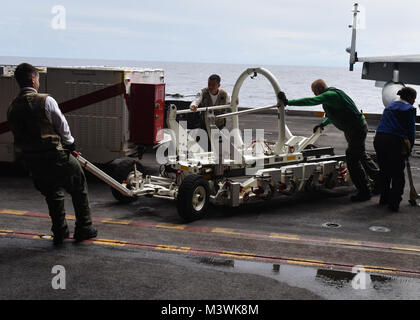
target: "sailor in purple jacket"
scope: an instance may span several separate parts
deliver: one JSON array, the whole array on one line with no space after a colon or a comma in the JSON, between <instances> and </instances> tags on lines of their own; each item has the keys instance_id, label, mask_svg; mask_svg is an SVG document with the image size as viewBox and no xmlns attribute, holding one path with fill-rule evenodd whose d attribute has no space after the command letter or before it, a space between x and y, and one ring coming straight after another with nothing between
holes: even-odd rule
<instances>
[{"instance_id":1,"label":"sailor in purple jacket","mask_svg":"<svg viewBox=\"0 0 420 320\"><path fill-rule=\"evenodd\" d=\"M388 205L389 209L395 212L399 211L399 205L402 199L405 182L404 168L405 170L405 160L410 154L413 147L416 133L415 123L416 121L416 108L413 106L417 95L416 91L413 88L405 87L396 93L401 97L388 105L385 109L377 129L374 141L374 145L380 170L379 183L381 190L380 205Z\"/></svg>"}]
</instances>

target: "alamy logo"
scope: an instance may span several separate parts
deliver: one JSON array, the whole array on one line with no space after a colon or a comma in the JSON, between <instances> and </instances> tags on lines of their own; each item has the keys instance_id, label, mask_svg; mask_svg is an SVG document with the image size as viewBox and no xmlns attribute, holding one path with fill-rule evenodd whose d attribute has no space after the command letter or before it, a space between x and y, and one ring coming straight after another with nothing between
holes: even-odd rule
<instances>
[{"instance_id":1,"label":"alamy logo","mask_svg":"<svg viewBox=\"0 0 420 320\"><path fill-rule=\"evenodd\" d=\"M370 275L366 273L366 271L363 267L359 266L354 266L352 269L352 273L356 275L354 277L352 280L352 285L353 289L358 290L366 290L367 288L367 284L370 283Z\"/></svg>"},{"instance_id":2,"label":"alamy logo","mask_svg":"<svg viewBox=\"0 0 420 320\"><path fill-rule=\"evenodd\" d=\"M51 281L52 287L54 290L61 289L66 289L66 272L64 266L60 265L54 265L51 272L52 274L56 274Z\"/></svg>"},{"instance_id":3,"label":"alamy logo","mask_svg":"<svg viewBox=\"0 0 420 320\"><path fill-rule=\"evenodd\" d=\"M66 29L66 10L64 6L60 5L57 5L52 8L51 13L55 15L52 19L51 21L51 25L52 29L57 30L62 30Z\"/></svg>"},{"instance_id":4,"label":"alamy logo","mask_svg":"<svg viewBox=\"0 0 420 320\"><path fill-rule=\"evenodd\" d=\"M169 159L178 155L180 160L195 160L201 157L210 157L217 164L222 163L227 159L232 160L232 164L243 165L254 165L254 168L247 168L247 175L255 174L258 170L264 168L264 155L273 154L274 152L270 146L264 141L264 129L256 129L254 134L254 129L246 129L242 132L238 129L234 129L230 131L225 128L219 131L218 129L212 129L210 134L215 145L211 146L208 131L200 129L187 130L187 122L179 121L179 132L166 128L158 131L158 135L171 137L170 141L162 144L158 148L156 154L156 161L160 164L164 164L168 163ZM233 143L234 148L231 148L231 143Z\"/></svg>"}]
</instances>

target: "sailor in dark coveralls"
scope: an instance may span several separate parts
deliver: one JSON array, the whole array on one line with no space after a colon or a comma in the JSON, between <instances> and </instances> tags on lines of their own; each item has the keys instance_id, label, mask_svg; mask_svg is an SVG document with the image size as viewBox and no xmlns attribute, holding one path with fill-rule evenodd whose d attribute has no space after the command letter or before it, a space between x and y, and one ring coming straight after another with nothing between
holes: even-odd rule
<instances>
[{"instance_id":1,"label":"sailor in dark coveralls","mask_svg":"<svg viewBox=\"0 0 420 320\"><path fill-rule=\"evenodd\" d=\"M48 206L51 219L54 244L61 244L65 238L69 238L69 231L65 217L64 200L66 191L71 195L76 217L74 240L80 241L96 237L98 232L92 226L92 221L90 212L86 179L83 171L79 163L71 153L76 147L67 122L54 99L46 94L39 94L39 71L30 64L22 63L15 69L15 78L21 90L19 94L13 101L8 110L7 116L9 124L14 136L15 151L21 154L25 165L31 173L35 186L44 196Z\"/></svg>"},{"instance_id":2,"label":"sailor in dark coveralls","mask_svg":"<svg viewBox=\"0 0 420 320\"><path fill-rule=\"evenodd\" d=\"M313 106L321 104L325 112L326 118L322 123L314 127L314 133L319 127L322 131L325 126L331 123L340 130L344 132L345 138L348 144L346 152L346 160L348 169L352 180L358 191L356 195L351 196L351 201L356 202L366 201L371 199L372 193L377 191L376 182L379 174L379 169L376 164L366 152L365 147L365 142L368 130L367 123L364 116L359 110L351 98L343 91L339 89L327 86L324 80L318 79L313 82L311 88L316 97L311 97L292 100L288 100L283 92L279 92L279 98L283 101L285 105L296 106ZM372 187L369 182L369 176L375 183Z\"/></svg>"},{"instance_id":3,"label":"sailor in dark coveralls","mask_svg":"<svg viewBox=\"0 0 420 320\"><path fill-rule=\"evenodd\" d=\"M396 93L401 97L387 106L384 111L376 132L374 143L375 150L377 154L378 162L380 168L381 194L379 205L387 205L393 211L397 212L401 201L405 183L404 169L405 167L405 159L409 156L414 145L416 130L415 124L416 120L416 109L413 105L415 101L417 94L415 90L409 87L405 87Z\"/></svg>"}]
</instances>

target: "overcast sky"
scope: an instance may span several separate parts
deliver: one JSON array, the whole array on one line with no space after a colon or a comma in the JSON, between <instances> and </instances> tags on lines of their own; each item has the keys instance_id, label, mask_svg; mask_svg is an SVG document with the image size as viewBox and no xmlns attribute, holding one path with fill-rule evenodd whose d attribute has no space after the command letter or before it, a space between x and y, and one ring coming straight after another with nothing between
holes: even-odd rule
<instances>
[{"instance_id":1,"label":"overcast sky","mask_svg":"<svg viewBox=\"0 0 420 320\"><path fill-rule=\"evenodd\" d=\"M172 61L316 66L347 66L348 56L344 49L350 45L351 31L348 27L352 19L353 0L214 0L210 1L192 0L131 0L117 1L77 0L7 1L1 0L2 16L0 23L0 56L48 57L153 61ZM420 0L366 0L358 3L365 8L365 29L358 31L358 48L359 56L420 53ZM57 4L65 8L65 29L53 29L52 24L63 26L63 16L51 11Z\"/></svg>"}]
</instances>

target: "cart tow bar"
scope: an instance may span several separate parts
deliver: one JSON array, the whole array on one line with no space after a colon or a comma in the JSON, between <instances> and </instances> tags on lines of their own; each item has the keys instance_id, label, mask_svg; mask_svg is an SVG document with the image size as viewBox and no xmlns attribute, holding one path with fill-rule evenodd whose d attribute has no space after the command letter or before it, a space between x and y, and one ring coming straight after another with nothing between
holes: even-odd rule
<instances>
[{"instance_id":1,"label":"cart tow bar","mask_svg":"<svg viewBox=\"0 0 420 320\"><path fill-rule=\"evenodd\" d=\"M412 206L416 206L419 205L416 201L417 198L420 198L420 196L417 192L414 185L411 170L411 168L408 157L406 158L407 174L409 179L410 187L410 198L409 202Z\"/></svg>"},{"instance_id":2,"label":"cart tow bar","mask_svg":"<svg viewBox=\"0 0 420 320\"><path fill-rule=\"evenodd\" d=\"M101 170L85 159L77 152L73 150L72 154L79 162L83 168L90 172L110 186L117 190L124 195L129 197L133 197L134 196L133 192L125 187L120 183Z\"/></svg>"}]
</instances>

